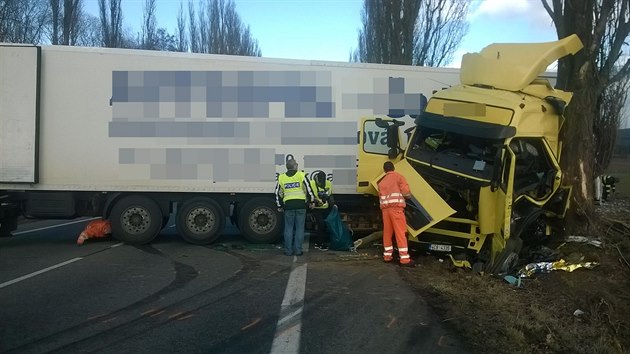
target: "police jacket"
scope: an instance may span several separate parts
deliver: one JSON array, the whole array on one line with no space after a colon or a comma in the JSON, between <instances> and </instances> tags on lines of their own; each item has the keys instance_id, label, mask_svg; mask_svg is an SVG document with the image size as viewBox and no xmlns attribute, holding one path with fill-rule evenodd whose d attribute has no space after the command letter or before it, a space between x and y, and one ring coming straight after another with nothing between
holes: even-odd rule
<instances>
[{"instance_id":1,"label":"police jacket","mask_svg":"<svg viewBox=\"0 0 630 354\"><path fill-rule=\"evenodd\" d=\"M310 182L312 190L315 196L316 205L315 206L316 209L325 209L329 208L330 204L334 204L332 197L333 192L332 191L332 183L326 179L324 187L319 186L316 180L311 180Z\"/></svg>"},{"instance_id":2,"label":"police jacket","mask_svg":"<svg viewBox=\"0 0 630 354\"><path fill-rule=\"evenodd\" d=\"M306 209L307 203L314 200L314 196L310 186L310 182L305 174L300 171L289 170L285 173L279 175L275 190L276 199L276 203L279 208L281 207L286 210L301 209Z\"/></svg>"}]
</instances>

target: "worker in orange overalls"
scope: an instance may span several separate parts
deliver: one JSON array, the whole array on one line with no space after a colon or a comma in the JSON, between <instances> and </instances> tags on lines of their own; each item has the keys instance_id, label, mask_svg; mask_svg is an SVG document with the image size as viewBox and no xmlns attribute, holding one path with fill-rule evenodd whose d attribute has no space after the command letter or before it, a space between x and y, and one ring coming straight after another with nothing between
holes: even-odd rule
<instances>
[{"instance_id":1,"label":"worker in orange overalls","mask_svg":"<svg viewBox=\"0 0 630 354\"><path fill-rule=\"evenodd\" d=\"M378 190L384 225L383 232L383 244L384 248L383 259L387 264L393 260L393 254L392 233L395 234L401 266L413 266L409 255L406 234L406 220L404 210L406 203L405 198L411 197L409 185L404 176L396 172L392 161L386 161L383 166L385 176L378 183Z\"/></svg>"}]
</instances>

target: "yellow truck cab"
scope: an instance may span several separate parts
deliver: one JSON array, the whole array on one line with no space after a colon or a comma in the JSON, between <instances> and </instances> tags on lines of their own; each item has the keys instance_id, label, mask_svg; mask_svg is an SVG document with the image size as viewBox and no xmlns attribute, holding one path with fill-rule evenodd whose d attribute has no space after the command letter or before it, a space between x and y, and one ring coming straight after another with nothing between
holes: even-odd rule
<instances>
[{"instance_id":1,"label":"yellow truck cab","mask_svg":"<svg viewBox=\"0 0 630 354\"><path fill-rule=\"evenodd\" d=\"M563 113L573 94L553 88L548 80L539 77L551 63L582 48L582 44L576 35L555 42L524 44L491 44L478 53L464 55L460 75L461 84L434 93L420 116L397 119L374 117L363 120L359 142L357 190L362 193L377 195L377 182L382 176L382 163L389 159L395 163L396 170L406 177L411 187L413 197L408 200L406 211L409 240L419 248L449 254L456 265L503 274L516 264L523 243L533 243L551 236L555 222L563 217L568 206L570 188L561 186L563 174L559 164L562 146L559 135L564 120ZM378 141L368 138L377 132L387 137Z\"/></svg>"}]
</instances>

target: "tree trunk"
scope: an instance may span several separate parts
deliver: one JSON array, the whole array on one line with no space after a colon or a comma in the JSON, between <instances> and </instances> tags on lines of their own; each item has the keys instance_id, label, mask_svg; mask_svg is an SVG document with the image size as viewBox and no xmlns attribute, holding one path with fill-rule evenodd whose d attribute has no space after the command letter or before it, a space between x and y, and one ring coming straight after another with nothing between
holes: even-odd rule
<instances>
[{"instance_id":1,"label":"tree trunk","mask_svg":"<svg viewBox=\"0 0 630 354\"><path fill-rule=\"evenodd\" d=\"M593 6L592 0L585 0L574 3L570 8L565 9L563 28L567 33L558 33L560 39L572 33L577 34L585 47L573 56L560 60L558 74L558 86L562 89L573 92L573 97L566 111L566 120L562 136L564 149L561 160L562 167L566 174L563 182L573 186L572 210L573 214L588 218L593 212L593 185L594 181L593 170L595 161L593 127L593 122L597 112L597 95L594 87L597 87L596 74L596 66L589 50L593 39L593 16L592 12ZM580 227L583 223L568 222L569 227Z\"/></svg>"}]
</instances>

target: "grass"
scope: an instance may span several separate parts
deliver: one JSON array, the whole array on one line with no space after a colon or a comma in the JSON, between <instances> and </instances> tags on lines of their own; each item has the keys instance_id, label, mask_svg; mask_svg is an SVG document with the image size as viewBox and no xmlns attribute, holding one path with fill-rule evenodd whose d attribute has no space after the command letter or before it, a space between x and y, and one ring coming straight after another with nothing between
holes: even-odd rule
<instances>
[{"instance_id":1,"label":"grass","mask_svg":"<svg viewBox=\"0 0 630 354\"><path fill-rule=\"evenodd\" d=\"M630 158L616 158L612 160L610 165L606 173L615 177L619 178L619 183L616 184L616 193L621 196L630 197Z\"/></svg>"},{"instance_id":2,"label":"grass","mask_svg":"<svg viewBox=\"0 0 630 354\"><path fill-rule=\"evenodd\" d=\"M583 353L621 353L630 348L629 307L627 299L618 297L619 292L630 287L629 273L624 274L624 278L608 281L607 269L577 271L570 273L559 271L539 276L535 279L525 280L525 289L518 289L497 278L475 275L463 270L450 270L443 264L438 262L432 257L419 257L420 267L405 271L404 277L420 292L439 315L450 320L445 322L455 327L465 340L468 348L477 353L539 353L560 352ZM575 309L581 309L585 314L579 317L573 315Z\"/></svg>"}]
</instances>

